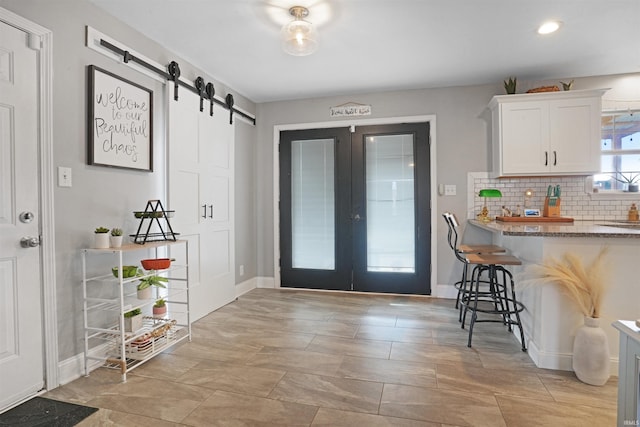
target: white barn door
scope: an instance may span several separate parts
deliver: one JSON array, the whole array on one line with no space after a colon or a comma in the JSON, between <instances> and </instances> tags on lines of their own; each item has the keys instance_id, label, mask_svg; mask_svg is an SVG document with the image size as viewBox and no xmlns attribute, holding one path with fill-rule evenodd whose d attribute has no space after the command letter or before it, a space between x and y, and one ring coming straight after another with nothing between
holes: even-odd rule
<instances>
[{"instance_id":1,"label":"white barn door","mask_svg":"<svg viewBox=\"0 0 640 427\"><path fill-rule=\"evenodd\" d=\"M180 90L178 102L173 99L173 86L167 84L169 104L169 148L168 152L169 178L169 209L176 211L171 223L174 230L180 234L180 238L189 240L189 262L191 320L194 321L235 299L234 214L234 126L229 124L229 113L221 108L214 108L214 115L210 116L207 102L203 113L199 111L199 97L186 90ZM171 254L178 259L180 254Z\"/></svg>"}]
</instances>

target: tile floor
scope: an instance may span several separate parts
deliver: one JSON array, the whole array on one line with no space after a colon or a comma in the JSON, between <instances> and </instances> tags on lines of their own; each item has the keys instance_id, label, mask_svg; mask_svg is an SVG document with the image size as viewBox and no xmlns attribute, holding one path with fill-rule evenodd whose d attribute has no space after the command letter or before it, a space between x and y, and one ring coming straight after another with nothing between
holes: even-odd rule
<instances>
[{"instance_id":1,"label":"tile floor","mask_svg":"<svg viewBox=\"0 0 640 427\"><path fill-rule=\"evenodd\" d=\"M331 293L296 290L256 289L193 324L193 341L173 348L130 373L126 383L120 383L117 371L101 369L48 393L47 397L98 407L99 411L82 422L79 426L242 426L259 425L344 426L614 426L616 418L617 378L613 378L602 388L580 383L571 372L538 369L502 324L480 323L474 332L474 348L466 348L467 332L460 329L453 301L431 298Z\"/></svg>"}]
</instances>

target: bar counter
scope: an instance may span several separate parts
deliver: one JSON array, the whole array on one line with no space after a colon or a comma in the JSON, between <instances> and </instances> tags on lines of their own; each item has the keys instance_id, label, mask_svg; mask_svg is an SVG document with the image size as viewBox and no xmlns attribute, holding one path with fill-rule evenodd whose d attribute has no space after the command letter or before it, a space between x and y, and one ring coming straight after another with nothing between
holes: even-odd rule
<instances>
[{"instance_id":1,"label":"bar counter","mask_svg":"<svg viewBox=\"0 0 640 427\"><path fill-rule=\"evenodd\" d=\"M579 221L563 223L533 222L502 222L498 221L484 222L476 220L469 220L469 223L475 226L495 233L499 233L505 236L530 236L553 237L566 237L619 238L640 238L640 222L618 221Z\"/></svg>"},{"instance_id":2,"label":"bar counter","mask_svg":"<svg viewBox=\"0 0 640 427\"><path fill-rule=\"evenodd\" d=\"M520 274L528 265L544 263L550 258L560 260L567 252L577 256L588 266L603 247L608 247L607 260L606 285L601 316L601 324L608 337L611 358L610 362L611 374L616 376L618 369L618 333L610 324L619 319L635 319L640 317L640 223L609 221L576 221L572 223L510 222L493 221L486 223L471 219L468 223L464 234L477 237L503 247L522 261L522 266L511 268L515 274L518 299L527 307L521 315L530 356L538 367L565 370L572 370L573 338L578 327L583 324L582 316L570 300L553 284L524 285ZM464 243L475 244L463 238Z\"/></svg>"}]
</instances>

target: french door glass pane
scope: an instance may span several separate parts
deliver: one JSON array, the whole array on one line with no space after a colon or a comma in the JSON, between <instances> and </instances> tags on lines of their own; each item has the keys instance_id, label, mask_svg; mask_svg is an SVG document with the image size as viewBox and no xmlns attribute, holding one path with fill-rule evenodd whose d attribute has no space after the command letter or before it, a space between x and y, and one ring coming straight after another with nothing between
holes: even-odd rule
<instances>
[{"instance_id":1,"label":"french door glass pane","mask_svg":"<svg viewBox=\"0 0 640 427\"><path fill-rule=\"evenodd\" d=\"M392 135L370 136L366 137L366 204L367 226L367 271L382 272L415 273L415 236L414 151L413 134L407 135Z\"/></svg>"},{"instance_id":2,"label":"french door glass pane","mask_svg":"<svg viewBox=\"0 0 640 427\"><path fill-rule=\"evenodd\" d=\"M291 176L292 194L291 198L292 220L292 268L335 270L335 238L334 155L334 139L318 139L292 141L291 152L291 159L292 165Z\"/></svg>"}]
</instances>

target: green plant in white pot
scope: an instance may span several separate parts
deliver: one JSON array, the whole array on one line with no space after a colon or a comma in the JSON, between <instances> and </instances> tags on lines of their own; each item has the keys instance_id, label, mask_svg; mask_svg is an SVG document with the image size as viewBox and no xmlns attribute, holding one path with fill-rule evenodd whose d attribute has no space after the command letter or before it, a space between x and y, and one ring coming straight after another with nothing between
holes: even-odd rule
<instances>
[{"instance_id":1,"label":"green plant in white pot","mask_svg":"<svg viewBox=\"0 0 640 427\"><path fill-rule=\"evenodd\" d=\"M153 315L153 317L160 318L164 318L167 312L166 300L162 298L159 298L155 303L152 309Z\"/></svg>"},{"instance_id":2,"label":"green plant in white pot","mask_svg":"<svg viewBox=\"0 0 640 427\"><path fill-rule=\"evenodd\" d=\"M134 332L142 328L143 320L141 309L137 308L123 314L124 320L124 328L125 332Z\"/></svg>"},{"instance_id":3,"label":"green plant in white pot","mask_svg":"<svg viewBox=\"0 0 640 427\"><path fill-rule=\"evenodd\" d=\"M94 232L94 248L98 249L102 249L109 248L109 229L104 227L97 227Z\"/></svg>"},{"instance_id":4,"label":"green plant in white pot","mask_svg":"<svg viewBox=\"0 0 640 427\"><path fill-rule=\"evenodd\" d=\"M122 246L123 238L123 230L120 228L114 228L111 230L110 237L110 247L114 248L118 248Z\"/></svg>"},{"instance_id":5,"label":"green plant in white pot","mask_svg":"<svg viewBox=\"0 0 640 427\"><path fill-rule=\"evenodd\" d=\"M147 277L142 278L137 286L137 297L140 299L152 299L152 285L160 288L165 288L167 287L163 284L168 282L168 278L156 275L152 275Z\"/></svg>"}]
</instances>

